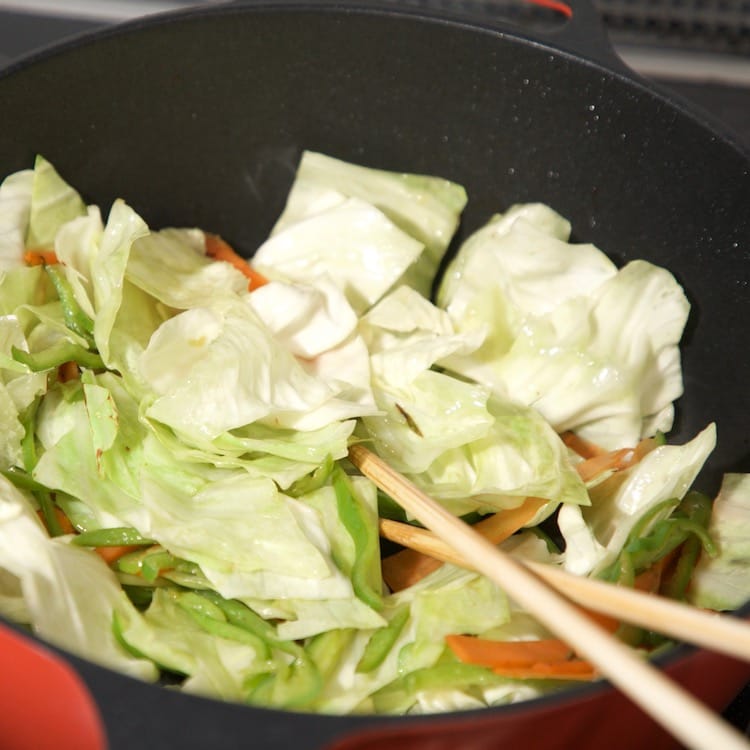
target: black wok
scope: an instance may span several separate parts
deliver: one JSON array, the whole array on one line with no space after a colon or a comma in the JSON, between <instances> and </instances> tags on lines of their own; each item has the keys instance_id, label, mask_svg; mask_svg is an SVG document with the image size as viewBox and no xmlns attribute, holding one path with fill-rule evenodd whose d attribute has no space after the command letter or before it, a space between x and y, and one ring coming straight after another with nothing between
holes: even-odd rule
<instances>
[{"instance_id":1,"label":"black wok","mask_svg":"<svg viewBox=\"0 0 750 750\"><path fill-rule=\"evenodd\" d=\"M151 226L194 225L219 232L247 255L258 246L279 214L302 148L381 168L438 174L464 184L470 196L461 231L464 236L497 211L519 201L543 200L571 220L578 239L594 242L619 261L643 257L670 268L684 286L693 306L684 352L686 396L680 399L674 441L684 441L715 419L720 442L699 480L700 488L713 493L724 471L750 471L748 308L750 256L750 156L704 116L658 92L623 67L606 46L587 3L573 2L574 22L537 40L522 31L482 24L466 17L395 6L315 1L237 4L153 18L75 40L32 57L0 74L0 174L26 168L40 152L89 200L104 205L124 196ZM519 740L532 747L672 747L672 741L622 697L604 685L581 688L526 704L444 717L392 719L285 714L208 701L141 684L64 654L86 681L102 714L112 747L312 748L337 747L488 748ZM714 707L721 710L750 676L745 664L685 647L664 658L664 667Z\"/></svg>"}]
</instances>

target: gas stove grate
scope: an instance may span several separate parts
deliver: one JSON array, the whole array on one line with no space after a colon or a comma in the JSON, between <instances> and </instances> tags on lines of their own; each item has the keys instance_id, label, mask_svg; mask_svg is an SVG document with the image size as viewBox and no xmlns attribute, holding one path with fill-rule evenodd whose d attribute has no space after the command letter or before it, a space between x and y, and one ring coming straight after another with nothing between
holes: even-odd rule
<instances>
[{"instance_id":1,"label":"gas stove grate","mask_svg":"<svg viewBox=\"0 0 750 750\"><path fill-rule=\"evenodd\" d=\"M750 55L750 0L594 0L594 4L601 13L604 21L615 41L659 44L679 48L743 55Z\"/></svg>"}]
</instances>

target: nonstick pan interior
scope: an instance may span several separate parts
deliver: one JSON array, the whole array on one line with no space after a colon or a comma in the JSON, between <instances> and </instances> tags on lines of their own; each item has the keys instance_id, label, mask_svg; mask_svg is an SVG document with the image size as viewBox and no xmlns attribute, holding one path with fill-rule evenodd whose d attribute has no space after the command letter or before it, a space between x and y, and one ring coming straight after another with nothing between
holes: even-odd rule
<instances>
[{"instance_id":1,"label":"nonstick pan interior","mask_svg":"<svg viewBox=\"0 0 750 750\"><path fill-rule=\"evenodd\" d=\"M223 7L142 21L74 42L13 67L0 76L3 126L0 130L0 173L29 167L36 152L44 155L90 201L105 205L123 196L152 226L193 225L220 233L249 256L261 242L279 214L301 150L310 149L375 167L437 174L464 184L470 197L459 236L465 236L496 212L522 201L545 201L571 220L577 240L595 242L619 262L642 257L668 267L683 284L693 306L684 352L685 396L678 403L677 428L669 438L680 443L716 419L720 443L700 479L700 488L713 493L724 471L750 471L747 424L750 359L746 354L750 216L750 162L743 151L696 116L627 74L521 36L407 11L309 3ZM162 703L165 716L183 712L190 727L194 701L227 727L242 726L251 714L263 725L260 747L288 747L290 727L277 720L279 714L211 703L132 683L85 664L79 664L107 707L110 725L147 716L143 730L154 723L151 701ZM305 747L314 747L369 719L298 716L295 731ZM197 724L187 746L206 746Z\"/></svg>"}]
</instances>

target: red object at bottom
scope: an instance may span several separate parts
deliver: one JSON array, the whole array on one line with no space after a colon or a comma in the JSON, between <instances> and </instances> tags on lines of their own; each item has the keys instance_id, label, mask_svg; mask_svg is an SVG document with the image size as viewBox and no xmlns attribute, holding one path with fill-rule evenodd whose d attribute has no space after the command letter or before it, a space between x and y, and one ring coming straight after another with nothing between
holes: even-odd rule
<instances>
[{"instance_id":1,"label":"red object at bottom","mask_svg":"<svg viewBox=\"0 0 750 750\"><path fill-rule=\"evenodd\" d=\"M438 716L425 717L425 721L361 732L347 737L330 745L327 750L456 750L496 750L519 747L553 750L602 750L631 750L636 747L651 750L678 750L680 744L625 696L612 688L593 689L570 696L562 695L479 712L471 712L442 719ZM750 665L703 650L696 650L665 668L669 675L717 712L722 712L750 679Z\"/></svg>"},{"instance_id":2,"label":"red object at bottom","mask_svg":"<svg viewBox=\"0 0 750 750\"><path fill-rule=\"evenodd\" d=\"M0 665L2 672L0 679L0 746L4 750L38 750L74 748L78 750L104 750L107 746L105 730L96 705L84 682L70 666L43 646L0 624Z\"/></svg>"}]
</instances>

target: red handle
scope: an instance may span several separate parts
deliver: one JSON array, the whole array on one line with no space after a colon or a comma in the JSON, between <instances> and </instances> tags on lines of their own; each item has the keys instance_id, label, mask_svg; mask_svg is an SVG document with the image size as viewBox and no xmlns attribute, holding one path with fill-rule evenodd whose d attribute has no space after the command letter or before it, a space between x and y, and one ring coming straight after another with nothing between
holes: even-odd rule
<instances>
[{"instance_id":1,"label":"red handle","mask_svg":"<svg viewBox=\"0 0 750 750\"><path fill-rule=\"evenodd\" d=\"M66 748L81 750L104 750L107 746L105 730L95 702L83 681L68 664L38 643L0 624L0 668L2 672L0 679L0 744L4 750L40 750Z\"/></svg>"}]
</instances>

